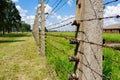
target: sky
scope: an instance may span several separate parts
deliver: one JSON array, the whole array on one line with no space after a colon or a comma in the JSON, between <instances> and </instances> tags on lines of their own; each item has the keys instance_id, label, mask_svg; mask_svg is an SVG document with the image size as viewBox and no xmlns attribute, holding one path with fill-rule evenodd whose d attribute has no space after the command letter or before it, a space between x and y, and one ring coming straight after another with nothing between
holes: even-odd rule
<instances>
[{"instance_id":1,"label":"sky","mask_svg":"<svg viewBox=\"0 0 120 80\"><path fill-rule=\"evenodd\" d=\"M62 4L64 4L67 0L62 0L62 2L58 2L61 0L45 0L45 12L48 13L51 13L48 18L47 17L45 26L49 29L53 27L59 26L57 25L50 27L49 26L49 25L57 23L68 18L73 17L74 17L76 13L75 12L76 8L75 10L76 4L76 0L69 0L68 1L63 7ZM16 6L19 11L22 18L22 21L24 21L32 26L33 26L34 21L37 7L39 5L40 1L41 0L13 0L11 1L15 2ZM119 1L106 5L105 6L104 13L104 17L109 16L120 15L120 0L117 0ZM116 24L120 23L120 19L106 19L108 20L104 20L104 26L113 25L111 24ZM59 30L67 31L67 30L69 31L74 30L74 27L70 26L66 26L65 28L60 28ZM62 22L60 25L70 22L74 20L74 18L72 18L65 22ZM114 1L112 0L104 0L104 3L111 1ZM54 9L54 11L52 11L52 10ZM51 11L53 12L52 13L51 12ZM58 4L59 3L61 4Z\"/></svg>"}]
</instances>

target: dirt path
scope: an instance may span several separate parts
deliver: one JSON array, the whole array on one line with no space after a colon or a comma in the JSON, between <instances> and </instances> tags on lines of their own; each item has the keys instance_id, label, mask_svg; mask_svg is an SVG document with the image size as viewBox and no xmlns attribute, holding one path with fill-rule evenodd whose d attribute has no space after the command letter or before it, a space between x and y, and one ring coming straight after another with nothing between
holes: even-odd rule
<instances>
[{"instance_id":1,"label":"dirt path","mask_svg":"<svg viewBox=\"0 0 120 80\"><path fill-rule=\"evenodd\" d=\"M30 37L20 37L12 38L14 37L8 38L0 38L0 40L4 40L7 39L8 41L3 43L1 41L0 46L0 80L51 80L49 75L46 69L45 63L46 65L45 59L39 56L37 52L38 52L37 50L37 46L36 46L33 38L32 36ZM11 40L9 43L9 40L13 39L12 43Z\"/></svg>"}]
</instances>

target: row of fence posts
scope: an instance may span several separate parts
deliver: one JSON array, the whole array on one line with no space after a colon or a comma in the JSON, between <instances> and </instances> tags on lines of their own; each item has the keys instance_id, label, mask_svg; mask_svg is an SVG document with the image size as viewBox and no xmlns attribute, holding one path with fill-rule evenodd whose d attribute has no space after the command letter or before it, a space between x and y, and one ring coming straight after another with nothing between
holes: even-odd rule
<instances>
[{"instance_id":1,"label":"row of fence posts","mask_svg":"<svg viewBox=\"0 0 120 80\"><path fill-rule=\"evenodd\" d=\"M80 20L91 19L96 18L103 17L103 0L76 0L76 20L71 24L76 26L76 32L75 39L80 40L102 44L102 34L103 20L98 20L98 19L90 21L83 21L83 22ZM69 80L102 80L102 77L98 75L99 74L102 74L102 48L101 46L93 45L83 42L74 42L73 40L69 40L72 41L69 43L73 44L77 44L76 45L74 56L69 58L71 62L72 61L75 62L74 72L73 74L69 74ZM44 13L45 9L44 4L44 0L41 0L41 6L37 8L37 10L34 25L33 30L33 34L38 45L39 45L40 49L40 54L45 57L45 21L45 17ZM39 29L39 24L40 22L40 26L41 32ZM40 15L38 14L40 9ZM41 21L39 21L39 18L41 18ZM99 73L97 74L95 73ZM41 35L42 34L44 35Z\"/></svg>"}]
</instances>

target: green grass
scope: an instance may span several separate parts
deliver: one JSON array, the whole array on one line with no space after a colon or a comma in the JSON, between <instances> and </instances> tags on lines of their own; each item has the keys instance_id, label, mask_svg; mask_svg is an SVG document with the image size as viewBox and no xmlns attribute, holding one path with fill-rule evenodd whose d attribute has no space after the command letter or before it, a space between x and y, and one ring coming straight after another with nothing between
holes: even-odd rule
<instances>
[{"instance_id":1,"label":"green grass","mask_svg":"<svg viewBox=\"0 0 120 80\"><path fill-rule=\"evenodd\" d=\"M26 33L12 33L8 34L4 34L6 35L0 34L0 37L27 37L32 36L30 34Z\"/></svg>"},{"instance_id":2,"label":"green grass","mask_svg":"<svg viewBox=\"0 0 120 80\"><path fill-rule=\"evenodd\" d=\"M110 34L112 33L104 33L103 38L108 42L119 42L120 44L120 34L114 33Z\"/></svg>"},{"instance_id":3,"label":"green grass","mask_svg":"<svg viewBox=\"0 0 120 80\"><path fill-rule=\"evenodd\" d=\"M52 67L54 70L56 74L57 78L57 80L67 80L68 78L68 73L73 73L74 65L71 61L70 63L68 59L69 56L73 56L74 54L74 45L69 44L69 41L66 40L62 38L48 36L47 39L46 54L48 62L52 65ZM53 32L49 34L52 34L57 35L61 35L68 36L66 35L73 36L73 32L71 35L71 33L67 33L63 32L65 33L58 32L60 33L55 32Z\"/></svg>"},{"instance_id":4,"label":"green grass","mask_svg":"<svg viewBox=\"0 0 120 80\"><path fill-rule=\"evenodd\" d=\"M43 58L39 56L36 44L35 43L31 33L22 33L24 34L19 33L17 34L7 34L3 37L4 36L0 37L0 42L1 40L0 45L0 80L43 80L48 78L49 80L49 76L46 70L45 65L46 64ZM8 36L11 35L10 37Z\"/></svg>"},{"instance_id":5,"label":"green grass","mask_svg":"<svg viewBox=\"0 0 120 80\"><path fill-rule=\"evenodd\" d=\"M112 80L120 80L120 51L118 51L111 49L105 48L104 47L103 52L105 59L103 62L103 72L105 75L110 77L111 79ZM104 80L106 80L105 77Z\"/></svg>"},{"instance_id":6,"label":"green grass","mask_svg":"<svg viewBox=\"0 0 120 80\"><path fill-rule=\"evenodd\" d=\"M68 56L73 56L75 46L68 43L70 42L66 40L61 38L48 36L47 39L46 54L48 62L52 65L52 67L56 73L57 75L57 80L67 80L67 77L68 73L73 73L74 69L73 71L74 66L73 66L74 64L68 61ZM105 58L105 60L103 62L103 73L107 76L111 78L113 80L120 80L120 63L119 65L120 61L120 52L118 51L106 48L103 49L103 54ZM60 35L63 36L63 35L66 36L72 36L76 35L72 32L73 33L67 32L53 32L51 33L52 32L46 34L48 34ZM104 38L108 37L109 39L107 40L110 40L110 37L112 39L113 34L104 34ZM115 38L119 38L116 36L120 34L116 34L114 41L118 40ZM56 50L54 47L55 47L56 47L61 50L63 51ZM103 80L108 80L105 78L103 78ZM55 46L53 47L53 44ZM67 70L67 71L65 70L66 68Z\"/></svg>"},{"instance_id":7,"label":"green grass","mask_svg":"<svg viewBox=\"0 0 120 80\"><path fill-rule=\"evenodd\" d=\"M0 80L41 80L51 80L50 77L50 76L46 70L45 65L46 64L43 58L38 55L38 49L32 36L31 33L16 33L18 34L13 33L12 34L0 35ZM74 51L75 45L73 45L69 44L69 41L62 38L47 36L46 41L46 56L48 63L51 66L47 68L52 68L53 73L56 77L56 80L67 80L68 78L68 73L74 73L74 63L68 61L68 57L74 55ZM113 80L120 80L120 63L119 65L120 59L120 52L118 51L106 48L104 48L103 51L103 55L105 56L105 60L103 62L103 73L107 76L108 76ZM74 32L50 32L46 34L51 34L65 36L73 36L75 35ZM119 34L116 34L117 35L113 38L112 39L113 34L104 34L104 38L107 40L115 41L118 40ZM106 80L105 78L102 80ZM118 37L116 36L118 35Z\"/></svg>"}]
</instances>

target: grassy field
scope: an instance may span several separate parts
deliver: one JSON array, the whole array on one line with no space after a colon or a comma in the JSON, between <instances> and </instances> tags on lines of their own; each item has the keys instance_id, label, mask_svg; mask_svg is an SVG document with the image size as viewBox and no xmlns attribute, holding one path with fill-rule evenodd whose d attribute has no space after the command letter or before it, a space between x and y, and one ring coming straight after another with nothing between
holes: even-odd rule
<instances>
[{"instance_id":1,"label":"grassy field","mask_svg":"<svg viewBox=\"0 0 120 80\"><path fill-rule=\"evenodd\" d=\"M103 38L108 42L116 42L120 43L120 34L111 33L113 34L108 33L104 33Z\"/></svg>"},{"instance_id":2,"label":"grassy field","mask_svg":"<svg viewBox=\"0 0 120 80\"><path fill-rule=\"evenodd\" d=\"M70 62L69 62L68 58L69 56L73 56L74 54L74 45L69 44L69 41L66 40L62 38L48 36L47 38L46 45L47 43L46 48L46 54L48 62L52 65L52 67L56 73L57 79L55 80L66 80L68 79L67 75L68 77L68 73L73 73L74 69L74 64ZM63 33L59 32L61 33L57 33L51 32L53 33L49 33L51 34L58 35L71 36L75 35L72 33Z\"/></svg>"},{"instance_id":3,"label":"grassy field","mask_svg":"<svg viewBox=\"0 0 120 80\"><path fill-rule=\"evenodd\" d=\"M31 33L26 33L22 34L18 33L19 34L9 34L2 36L4 35L0 35L0 80L45 80L50 79L47 71L45 67L45 63L46 65L44 58L43 58L38 55L37 47L35 43Z\"/></svg>"},{"instance_id":4,"label":"grassy field","mask_svg":"<svg viewBox=\"0 0 120 80\"><path fill-rule=\"evenodd\" d=\"M65 40L64 38L60 38L56 37L47 36L46 41L46 52L47 64L51 65L46 67L48 67L46 70L45 66L46 62L44 58L40 57L38 54L38 49L32 36L31 33L25 33L21 34L21 33L16 34L12 33L14 34L0 35L0 80L67 80L68 78L68 73L73 73L74 69L74 63L69 62L68 59L69 56L73 56L74 55L74 51L75 45L73 45L69 44L69 40ZM112 50L113 49L104 48L103 50L103 54L105 58L103 62L103 73L107 76L108 76L113 80L120 80L120 62L117 61L120 61L120 51ZM51 32L46 34L51 34L65 36L73 36L75 35L74 32ZM111 40L111 35L113 36L113 34L108 34L104 34L104 39L109 40ZM118 37L117 37L118 34L114 34L116 35L116 37L114 37L114 41L116 41ZM50 71L52 72L50 75L48 71ZM105 80L107 79L102 79ZM52 78L51 76L52 74Z\"/></svg>"},{"instance_id":5,"label":"grassy field","mask_svg":"<svg viewBox=\"0 0 120 80\"><path fill-rule=\"evenodd\" d=\"M111 78L111 80L120 80L120 51L115 50L106 48L104 48L103 51L104 57L105 57L103 61L103 73L107 76ZM106 80L105 78L104 80Z\"/></svg>"},{"instance_id":6,"label":"grassy field","mask_svg":"<svg viewBox=\"0 0 120 80\"><path fill-rule=\"evenodd\" d=\"M56 37L52 37L48 36L47 39L47 44L46 55L49 63L52 64L53 69L54 69L57 74L57 80L67 80L67 77L68 73L73 73L73 69L74 65L73 67L74 64L69 62L68 60L68 56L73 55L75 46L74 45L70 45L68 41L64 39ZM105 60L103 62L103 73L107 76L113 80L120 80L120 61L119 63L120 59L120 52L112 49L104 48L103 50L103 54L105 58ZM119 41L119 34L104 34L104 38L105 40L114 41ZM72 32L73 33L68 32L64 33L64 32L55 33L57 32L53 32L51 33L47 33L50 34L59 35L64 36L62 35L67 36L73 36L76 35ZM103 80L107 80L105 77ZM66 69L69 71L64 70ZM61 50L56 50L59 49ZM61 65L64 64L66 65Z\"/></svg>"}]
</instances>

